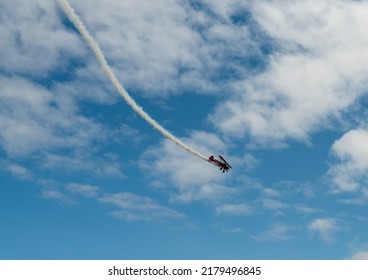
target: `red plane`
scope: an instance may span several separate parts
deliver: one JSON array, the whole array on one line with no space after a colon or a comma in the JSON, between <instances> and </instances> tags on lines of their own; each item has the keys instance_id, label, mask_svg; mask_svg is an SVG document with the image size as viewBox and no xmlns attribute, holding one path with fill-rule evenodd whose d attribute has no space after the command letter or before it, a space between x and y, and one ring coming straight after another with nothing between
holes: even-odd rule
<instances>
[{"instance_id":1,"label":"red plane","mask_svg":"<svg viewBox=\"0 0 368 280\"><path fill-rule=\"evenodd\" d=\"M210 156L208 161L213 164L219 167L222 172L229 171L230 167L231 168L233 167L221 156L219 156L219 159L215 159L214 156Z\"/></svg>"}]
</instances>

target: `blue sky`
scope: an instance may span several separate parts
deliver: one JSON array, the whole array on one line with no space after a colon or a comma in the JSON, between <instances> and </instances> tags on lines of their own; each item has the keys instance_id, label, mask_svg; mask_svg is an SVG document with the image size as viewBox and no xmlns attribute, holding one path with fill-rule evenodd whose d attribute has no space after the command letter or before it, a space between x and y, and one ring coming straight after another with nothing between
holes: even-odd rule
<instances>
[{"instance_id":1,"label":"blue sky","mask_svg":"<svg viewBox=\"0 0 368 280\"><path fill-rule=\"evenodd\" d=\"M158 122L189 146L205 155L223 155L234 168L227 174L186 152L158 133L127 105L103 73L92 52L55 1L33 0L0 1L1 14L0 19L0 164L0 259L368 259L367 213L368 207L368 142L367 111L368 61L366 2L361 1L166 1L69 0L71 4L97 42L120 82L134 99Z\"/></svg>"}]
</instances>

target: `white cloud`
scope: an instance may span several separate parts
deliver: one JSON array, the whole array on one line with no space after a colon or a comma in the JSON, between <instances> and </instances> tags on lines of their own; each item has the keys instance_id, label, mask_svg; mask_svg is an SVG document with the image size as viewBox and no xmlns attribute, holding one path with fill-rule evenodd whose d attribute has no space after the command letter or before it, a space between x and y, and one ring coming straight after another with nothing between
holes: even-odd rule
<instances>
[{"instance_id":1,"label":"white cloud","mask_svg":"<svg viewBox=\"0 0 368 280\"><path fill-rule=\"evenodd\" d=\"M270 188L264 187L262 190L262 192L265 196L270 197L280 197L280 193L276 190Z\"/></svg>"},{"instance_id":2,"label":"white cloud","mask_svg":"<svg viewBox=\"0 0 368 280\"><path fill-rule=\"evenodd\" d=\"M266 198L268 199L263 199L262 202L264 206L265 207L272 210L276 210L285 209L289 207L288 205L280 201L272 199L270 199Z\"/></svg>"},{"instance_id":3,"label":"white cloud","mask_svg":"<svg viewBox=\"0 0 368 280\"><path fill-rule=\"evenodd\" d=\"M239 227L235 227L235 228L224 229L224 232L227 233L236 234L240 234L244 232L244 229L243 229Z\"/></svg>"},{"instance_id":4,"label":"white cloud","mask_svg":"<svg viewBox=\"0 0 368 280\"><path fill-rule=\"evenodd\" d=\"M50 185L46 185L41 191L41 194L43 198L50 199L60 202L67 205L71 205L77 203L71 197L61 191L55 186Z\"/></svg>"},{"instance_id":5,"label":"white cloud","mask_svg":"<svg viewBox=\"0 0 368 280\"><path fill-rule=\"evenodd\" d=\"M126 192L122 192L124 193L108 194L104 195L103 197L99 198L99 202L113 205L119 209L111 212L112 216L129 221L145 220L146 221L161 221L183 219L185 215L177 211L167 207L162 206L155 201L150 198Z\"/></svg>"},{"instance_id":6,"label":"white cloud","mask_svg":"<svg viewBox=\"0 0 368 280\"><path fill-rule=\"evenodd\" d=\"M86 184L71 183L66 186L66 188L67 190L74 195L78 195L89 198L96 197L100 192L100 188L98 187Z\"/></svg>"},{"instance_id":7,"label":"white cloud","mask_svg":"<svg viewBox=\"0 0 368 280\"><path fill-rule=\"evenodd\" d=\"M101 156L97 159L93 157L89 154L84 152L80 153L77 149L77 152L70 155L62 155L51 153L45 154L40 165L41 168L43 169L56 171L61 170L64 172L85 172L89 174L93 174L94 176L105 177L121 177L123 176L121 164L112 156L106 155Z\"/></svg>"},{"instance_id":8,"label":"white cloud","mask_svg":"<svg viewBox=\"0 0 368 280\"><path fill-rule=\"evenodd\" d=\"M182 80L186 80L186 76L194 78L202 66L202 62L196 56L196 49L201 41L200 37L185 24L187 17L184 7L177 1L168 1L162 0L154 2L140 1L122 1L118 2L110 0L103 2L92 0L82 2L70 1L82 17L88 27L97 39L108 59L116 69L117 73L123 84L128 88L132 87L141 89L148 95L155 94L166 95L168 91L174 92L177 88L179 72L180 68L188 69L187 75L183 75ZM198 79L193 79L193 83L199 83Z\"/></svg>"},{"instance_id":9,"label":"white cloud","mask_svg":"<svg viewBox=\"0 0 368 280\"><path fill-rule=\"evenodd\" d=\"M368 8L368 3L361 1L321 1L311 2L306 0L289 3L277 1L256 1L252 5L253 16L266 33L272 38L277 45L277 51L270 57L269 64L264 73L246 80L237 82L233 87L237 94L219 106L211 118L219 130L231 136L242 137L250 134L252 143L263 145L282 145L286 139L295 139L301 141L309 141L310 134L331 125L331 121L336 119L362 96L367 85L368 71L365 65L360 62L368 59L368 51L366 47L368 40L368 35L362 28L368 24L368 20L362 11Z\"/></svg>"},{"instance_id":10,"label":"white cloud","mask_svg":"<svg viewBox=\"0 0 368 280\"><path fill-rule=\"evenodd\" d=\"M361 129L355 129L357 130L352 130L343 135L342 137L333 144L332 149L333 153L337 156L343 161L347 162L355 169L360 170L364 170L368 169L368 131Z\"/></svg>"},{"instance_id":11,"label":"white cloud","mask_svg":"<svg viewBox=\"0 0 368 280\"><path fill-rule=\"evenodd\" d=\"M331 151L337 160L330 168L327 173L327 176L333 184L336 192L355 192L359 194L359 199L368 198L368 189L366 185L368 178L367 174L368 170L368 144L368 131L364 129L354 129L356 130L351 130L345 134L333 144Z\"/></svg>"},{"instance_id":12,"label":"white cloud","mask_svg":"<svg viewBox=\"0 0 368 280\"><path fill-rule=\"evenodd\" d=\"M232 17L231 16L235 14L241 10L245 9L248 5L245 1L234 0L230 1L220 1L202 0L201 3L205 4L212 12L219 16L223 19L228 20Z\"/></svg>"},{"instance_id":13,"label":"white cloud","mask_svg":"<svg viewBox=\"0 0 368 280\"><path fill-rule=\"evenodd\" d=\"M166 139L161 142L159 147L152 148L144 153L140 161L141 167L155 184L153 185L160 185L160 188L165 187L170 191L171 199L177 201L183 202L202 201L216 201L221 200L233 195L235 190L224 185L227 175L228 174L224 174L216 167L195 157ZM193 132L190 136L183 141L196 150L206 155L210 156L215 151L224 151L225 145L219 138L212 134L203 132Z\"/></svg>"},{"instance_id":14,"label":"white cloud","mask_svg":"<svg viewBox=\"0 0 368 280\"><path fill-rule=\"evenodd\" d=\"M10 162L4 162L2 165L0 160L0 166L9 172L14 176L21 179L31 179L33 176L33 172L30 170L19 164Z\"/></svg>"},{"instance_id":15,"label":"white cloud","mask_svg":"<svg viewBox=\"0 0 368 280\"><path fill-rule=\"evenodd\" d=\"M352 260L368 260L368 251L362 251L354 253L351 257Z\"/></svg>"},{"instance_id":16,"label":"white cloud","mask_svg":"<svg viewBox=\"0 0 368 280\"><path fill-rule=\"evenodd\" d=\"M368 203L368 191L365 187L358 196L354 198L344 198L338 199L338 202L343 203L341 204L352 205L364 205Z\"/></svg>"},{"instance_id":17,"label":"white cloud","mask_svg":"<svg viewBox=\"0 0 368 280\"><path fill-rule=\"evenodd\" d=\"M112 65L125 88L139 89L139 93L149 96L176 94L180 93L182 88L194 92L221 93L223 82L219 85L217 78L220 71L225 71L224 66L237 74L243 71L239 57L248 57L258 52L255 41L250 39L250 34L246 25L236 25L231 22L231 17L242 6L241 1L236 1L230 4L220 5L208 2L209 9L197 9L195 3L166 0L160 0L153 2L130 0L117 2L112 0L108 0L102 3L96 0L70 1L85 22L88 28L98 41L108 60ZM221 14L222 20L214 17L214 13ZM232 60L231 64L223 64L227 60Z\"/></svg>"},{"instance_id":18,"label":"white cloud","mask_svg":"<svg viewBox=\"0 0 368 280\"><path fill-rule=\"evenodd\" d=\"M65 167L75 170L91 170L89 163L73 158L58 154L61 149L89 149L95 142L105 139L108 132L91 117L87 117L79 109L81 99L100 103L111 102L109 83L101 78L102 72L78 33L63 24L66 19L55 3L44 0L29 1L18 0L2 4L2 8L8 16L1 18L0 32L6 40L2 40L0 50L3 57L12 61L2 60L0 64L0 78L0 129L5 132L0 135L0 145L9 157L26 157L35 153L46 152L47 156L40 166L51 168ZM125 86L140 90L137 94L156 95L176 94L184 87L187 92L194 88L193 92L220 92L217 79L222 60L229 54L228 45L232 45L232 53L248 53L248 49L254 49L254 43L250 43L247 27L232 24L230 20L231 14L238 10L239 2L223 5L206 4L213 10L228 20L222 21L215 20L211 11L197 9L189 3L163 0L153 3L145 1L115 1L109 0L103 3L95 0L88 0L83 2L70 1L97 39L110 62ZM223 143L213 135L197 133L197 140L206 137L210 144L224 150ZM116 167L104 173L119 173ZM254 160L248 156L247 162L251 165L255 164ZM184 180L187 173L176 174ZM215 186L219 191L222 186ZM201 192L206 193L206 187Z\"/></svg>"},{"instance_id":19,"label":"white cloud","mask_svg":"<svg viewBox=\"0 0 368 280\"><path fill-rule=\"evenodd\" d=\"M321 209L315 208L310 207L303 204L298 204L294 206L296 211L303 214L315 214L313 213L324 212Z\"/></svg>"},{"instance_id":20,"label":"white cloud","mask_svg":"<svg viewBox=\"0 0 368 280\"><path fill-rule=\"evenodd\" d=\"M100 203L110 206L109 214L117 218L132 222L137 221L164 222L171 221L183 220L186 216L182 213L174 209L161 205L160 203L149 197L128 192L112 193L107 193L100 187L88 184L74 183L69 183L62 187L60 182L49 180L40 180L39 184L43 186L41 190L41 194L43 198L54 200L65 205L72 206L79 204L78 198L88 198Z\"/></svg>"},{"instance_id":21,"label":"white cloud","mask_svg":"<svg viewBox=\"0 0 368 280\"><path fill-rule=\"evenodd\" d=\"M65 104L52 92L28 80L20 78L6 78L0 76L0 128L2 132L0 136L0 144L5 151L10 156L26 156L35 152L56 148L86 147L90 145L92 140L99 140L104 133L102 127L98 124L80 114L74 109L73 105Z\"/></svg>"},{"instance_id":22,"label":"white cloud","mask_svg":"<svg viewBox=\"0 0 368 280\"><path fill-rule=\"evenodd\" d=\"M290 232L296 229L292 226L288 226L284 224L275 224L267 230L262 233L258 235L252 235L251 237L256 240L259 241L284 241L289 240L293 238Z\"/></svg>"},{"instance_id":23,"label":"white cloud","mask_svg":"<svg viewBox=\"0 0 368 280\"><path fill-rule=\"evenodd\" d=\"M334 234L340 230L340 228L337 224L336 220L332 218L318 218L311 221L308 226L309 230L319 235L320 238L325 242L329 242L333 241L334 237Z\"/></svg>"},{"instance_id":24,"label":"white cloud","mask_svg":"<svg viewBox=\"0 0 368 280\"><path fill-rule=\"evenodd\" d=\"M62 25L57 14L54 1L42 0L29 1L19 0L13 1L3 1L1 4L1 9L4 16L0 18L0 36L2 39L0 42L0 69L4 72L12 75L16 74L34 77L47 77L50 71L57 67L63 67L68 60L63 54L68 53L71 58L81 54L81 44L71 32L66 31Z\"/></svg>"},{"instance_id":25,"label":"white cloud","mask_svg":"<svg viewBox=\"0 0 368 280\"><path fill-rule=\"evenodd\" d=\"M247 153L243 156L243 160L245 165L245 169L248 171L250 171L254 169L260 164L260 160L256 158L256 157L249 153Z\"/></svg>"},{"instance_id":26,"label":"white cloud","mask_svg":"<svg viewBox=\"0 0 368 280\"><path fill-rule=\"evenodd\" d=\"M252 207L251 206L244 203L241 203L237 204L223 204L216 207L216 212L219 214L226 215L245 216L250 215L253 211Z\"/></svg>"},{"instance_id":27,"label":"white cloud","mask_svg":"<svg viewBox=\"0 0 368 280\"><path fill-rule=\"evenodd\" d=\"M124 85L148 96L176 94L183 88L187 91L219 93L224 88L229 89L223 96L225 103L213 117L220 130L231 135L243 136L249 132L256 142L276 142L291 138L307 141L310 133L327 124L330 117L338 115L361 96L360 90L365 86L367 71L361 61L367 58L364 7L365 3L338 2L342 6L336 6L331 2L313 4L309 1L301 1L288 5L270 1L245 5L243 1L222 2L204 1L211 11L195 9L186 2L161 0L153 2L132 0L124 1L105 0L70 1L96 38ZM108 131L92 117L87 117L79 109L81 99L100 103L111 102L109 84L101 79L101 71L78 33L63 26L59 12L52 1L44 0L27 1L17 0L2 2L1 7L6 16L0 18L0 58L0 97L0 146L15 162L7 167L10 173L24 178L32 176L32 172L16 162L16 158L37 154L37 165L44 169L91 173L100 176L122 176L120 163L103 156L96 160L97 142L106 140ZM219 214L248 214L249 208L244 204L230 204L227 199L239 193L231 184L228 174L222 174L218 169L187 154L166 140L158 146L146 152L140 160L140 165L157 187L168 189L171 202L214 201ZM255 19L268 35L278 42L278 51L270 58L269 66L263 74L235 83L238 76L243 78L248 75L246 67L235 58L237 54L241 60L257 52L256 40L251 40L249 26L231 23L231 19L243 6L252 7ZM143 204L146 208L138 209L120 205L116 215L126 219L150 219L180 216L178 212L160 205L152 200L132 195L117 197L110 195L110 204L117 204L130 198ZM226 152L228 146L214 134L194 131L185 141L210 156L215 151ZM229 162L252 171L260 162L250 153L242 158L231 157ZM96 197L97 190L88 185L72 184L66 187L71 194ZM67 201L68 197L57 188L43 188L44 197ZM289 207L284 203L273 199L263 200L265 207L281 210ZM364 167L365 161L355 155L347 161ZM61 76L65 75L69 82L48 80L57 72ZM129 131L123 126L124 135L140 141L134 130ZM276 191L264 188L264 195L274 198L281 195ZM355 179L345 178L345 188L356 188ZM227 81L217 81L225 71L235 75ZM269 232L270 236L286 230L281 225ZM340 148L338 156L351 153ZM68 72L76 61L79 69ZM150 207L156 211L151 217L147 211ZM213 19L213 13L222 19ZM301 212L309 209L298 207Z\"/></svg>"}]
</instances>

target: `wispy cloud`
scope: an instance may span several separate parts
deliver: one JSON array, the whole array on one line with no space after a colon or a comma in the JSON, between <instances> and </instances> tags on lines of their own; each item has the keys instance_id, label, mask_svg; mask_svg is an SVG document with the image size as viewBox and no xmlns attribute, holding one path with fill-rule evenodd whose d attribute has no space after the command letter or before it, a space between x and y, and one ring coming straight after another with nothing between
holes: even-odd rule
<instances>
[{"instance_id":1,"label":"wispy cloud","mask_svg":"<svg viewBox=\"0 0 368 280\"><path fill-rule=\"evenodd\" d=\"M19 164L10 162L1 162L0 160L0 168L2 168L6 170L11 173L14 177L22 179L32 179L33 175L33 172L29 169Z\"/></svg>"},{"instance_id":2,"label":"wispy cloud","mask_svg":"<svg viewBox=\"0 0 368 280\"><path fill-rule=\"evenodd\" d=\"M239 227L233 227L235 228L230 228L222 230L226 233L235 234L239 234L244 233L244 229L243 229Z\"/></svg>"},{"instance_id":3,"label":"wispy cloud","mask_svg":"<svg viewBox=\"0 0 368 280\"><path fill-rule=\"evenodd\" d=\"M238 203L240 204L226 204L220 205L216 207L216 212L219 214L226 215L245 216L252 214L253 210L251 206L247 204L243 203Z\"/></svg>"},{"instance_id":4,"label":"wispy cloud","mask_svg":"<svg viewBox=\"0 0 368 280\"><path fill-rule=\"evenodd\" d=\"M251 171L257 167L260 163L261 161L251 154L250 153L246 153L243 157L244 164L247 171Z\"/></svg>"},{"instance_id":5,"label":"wispy cloud","mask_svg":"<svg viewBox=\"0 0 368 280\"><path fill-rule=\"evenodd\" d=\"M276 224L271 227L265 231L257 235L252 235L251 237L256 240L259 241L284 241L292 239L293 237L290 233L295 230L295 227L286 225L284 224Z\"/></svg>"},{"instance_id":6,"label":"wispy cloud","mask_svg":"<svg viewBox=\"0 0 368 280\"><path fill-rule=\"evenodd\" d=\"M123 192L125 193L107 194L103 196L104 197L99 198L99 202L112 205L118 208L118 210L114 210L110 213L114 216L121 219L129 221L135 221L139 220L150 221L162 221L182 219L185 215L177 211L167 207L161 205L155 201L150 198L144 196L140 196L132 193Z\"/></svg>"},{"instance_id":7,"label":"wispy cloud","mask_svg":"<svg viewBox=\"0 0 368 280\"><path fill-rule=\"evenodd\" d=\"M305 214L313 214L321 212L323 212L323 210L317 208L313 208L308 206L304 204L298 204L294 206L295 210L300 213Z\"/></svg>"},{"instance_id":8,"label":"wispy cloud","mask_svg":"<svg viewBox=\"0 0 368 280\"><path fill-rule=\"evenodd\" d=\"M44 187L43 187L41 191L42 198L54 200L60 203L67 205L75 205L76 203L76 201L69 195L68 195L57 187L56 186L48 185Z\"/></svg>"},{"instance_id":9,"label":"wispy cloud","mask_svg":"<svg viewBox=\"0 0 368 280\"><path fill-rule=\"evenodd\" d=\"M166 222L183 221L186 217L186 215L172 208L165 206L149 197L128 192L112 193L106 193L104 189L95 185L76 183L63 184L56 181L45 180L38 182L43 186L41 190L41 196L46 199L54 200L64 205L73 206L79 205L81 201L81 198L87 198L91 201L97 202L102 204L109 205L109 214L116 218L132 222L137 221L162 222Z\"/></svg>"},{"instance_id":10,"label":"wispy cloud","mask_svg":"<svg viewBox=\"0 0 368 280\"><path fill-rule=\"evenodd\" d=\"M271 188L264 187L262 190L262 193L267 197L279 197L281 196L280 192Z\"/></svg>"},{"instance_id":11,"label":"wispy cloud","mask_svg":"<svg viewBox=\"0 0 368 280\"><path fill-rule=\"evenodd\" d=\"M341 229L338 225L336 220L332 218L319 218L312 220L308 225L309 230L312 232L317 234L322 240L323 241L328 243L333 241L334 239L334 235Z\"/></svg>"},{"instance_id":12,"label":"wispy cloud","mask_svg":"<svg viewBox=\"0 0 368 280\"><path fill-rule=\"evenodd\" d=\"M368 260L368 251L361 251L354 253L350 258L353 260Z\"/></svg>"},{"instance_id":13,"label":"wispy cloud","mask_svg":"<svg viewBox=\"0 0 368 280\"><path fill-rule=\"evenodd\" d=\"M100 191L101 191L99 187L86 184L71 183L67 185L66 188L71 194L89 198L95 197L99 195Z\"/></svg>"},{"instance_id":14,"label":"wispy cloud","mask_svg":"<svg viewBox=\"0 0 368 280\"><path fill-rule=\"evenodd\" d=\"M89 154L85 152L77 152L70 155L62 155L58 154L50 153L45 154L42 160L40 167L43 169L56 171L61 170L64 172L69 172L73 173L78 172L93 174L93 176L106 177L123 177L122 168L121 164L112 156L108 155L103 155L98 159L96 159Z\"/></svg>"},{"instance_id":15,"label":"wispy cloud","mask_svg":"<svg viewBox=\"0 0 368 280\"><path fill-rule=\"evenodd\" d=\"M289 208L289 205L280 201L273 199L265 198L267 199L263 199L262 202L263 206L268 209L277 211L278 214L282 214L283 213L282 210L285 209Z\"/></svg>"}]
</instances>

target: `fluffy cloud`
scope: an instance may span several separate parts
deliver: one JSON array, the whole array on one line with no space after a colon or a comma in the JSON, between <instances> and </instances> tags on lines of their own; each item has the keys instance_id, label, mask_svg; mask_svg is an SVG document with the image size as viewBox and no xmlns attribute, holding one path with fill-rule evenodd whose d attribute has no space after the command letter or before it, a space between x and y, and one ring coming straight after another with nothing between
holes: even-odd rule
<instances>
[{"instance_id":1,"label":"fluffy cloud","mask_svg":"<svg viewBox=\"0 0 368 280\"><path fill-rule=\"evenodd\" d=\"M83 115L78 108L77 98L71 94L89 87L74 84L74 90L67 90L67 86L58 86L58 79L62 76L67 79L67 72L72 60L78 56L83 61L84 48L81 41L76 33L67 30L61 21L54 2L42 0L30 1L15 0L11 2L7 1L1 4L1 10L8 16L0 17L0 34L2 39L0 43L0 54L2 58L0 62L0 128L2 132L0 136L0 147L11 157L28 156L33 153L55 149L66 148L87 147L104 133L101 126Z\"/></svg>"},{"instance_id":2,"label":"fluffy cloud","mask_svg":"<svg viewBox=\"0 0 368 280\"><path fill-rule=\"evenodd\" d=\"M0 36L2 39L0 42L0 68L3 73L23 75L33 77L44 78L48 76L51 70L57 67L65 67L64 62L68 61L63 54L67 53L71 58L81 54L81 42L63 27L58 16L54 1L40 0L33 1L15 0L13 1L2 1L1 6L2 13L7 16L0 17Z\"/></svg>"},{"instance_id":3,"label":"fluffy cloud","mask_svg":"<svg viewBox=\"0 0 368 280\"><path fill-rule=\"evenodd\" d=\"M0 136L0 148L18 167L6 168L10 173L20 175L21 170L16 160L27 158L31 162L36 159L35 168L40 166L51 169L59 169L93 171L97 170L97 174L120 175L119 165L113 161L110 165L100 160L92 161L91 159L98 151L99 145L111 131L107 131L102 124L97 122L93 117L86 116L80 107L80 100L87 100L102 103L111 102L111 96L103 91L104 84L96 86L101 74L100 68L95 68L95 60L90 61L84 56L86 48L78 33L67 29L61 20L56 6L53 1L36 0L31 2L17 0L12 2L5 2L0 4L6 16L0 18L0 34L3 39L0 43L0 54L3 58L0 63L0 128L2 132ZM79 156L84 153L90 156ZM69 71L72 64L73 70Z\"/></svg>"},{"instance_id":4,"label":"fluffy cloud","mask_svg":"<svg viewBox=\"0 0 368 280\"><path fill-rule=\"evenodd\" d=\"M163 187L170 190L172 200L184 202L201 201L217 201L228 197L234 194L235 190L225 186L226 174L222 174L217 168L206 162L202 161L185 151L179 148L170 141L164 140L159 147L155 147L145 152L140 161L140 166L158 186ZM193 132L189 138L184 139L184 142L188 144L196 150L201 152L206 155L211 155L213 151L220 151L225 149L225 145L219 138L212 134L203 132Z\"/></svg>"},{"instance_id":5,"label":"fluffy cloud","mask_svg":"<svg viewBox=\"0 0 368 280\"><path fill-rule=\"evenodd\" d=\"M32 171L49 170L65 172L86 172L101 176L121 176L121 167L117 160L111 160L99 151L102 142L112 135L91 116L82 111L82 101L102 103L113 102L109 96L110 85L107 79L103 80L101 70L80 36L71 26L54 2L43 0L31 1L18 0L0 4L5 16L0 18L0 35L5 39L0 42L0 55L4 58L0 63L0 130L0 148L15 162L6 169L17 177L31 177ZM109 0L103 3L93 0L82 2L70 1L100 45L122 82L127 88L136 89L138 94L157 95L175 94L184 88L186 92L220 92L219 69L223 70L222 61L236 56L249 55L257 51L254 43L249 40L250 32L245 24L233 24L230 18L240 4L214 5L210 2L204 4L206 9L198 9L190 3L162 0L154 3L137 1L118 2ZM164 140L160 149L148 151L142 158L149 159L141 165L159 174L155 181L159 184L163 174L170 183L176 183L170 199L179 201L220 200L234 193L232 189L224 186L222 174L214 167L192 158ZM98 191L88 185L70 184L64 189L57 184L45 186L42 190L43 197L65 202L72 201L78 196L96 196ZM225 143L211 133L193 132L187 141L197 148L205 146L204 152L209 155L213 150L226 151ZM232 64L225 69L233 75L240 74L243 61L234 59ZM15 161L26 158L34 167L30 172ZM250 169L256 165L256 160L249 155L245 159ZM214 13L226 20L218 21ZM122 209L118 215L124 215Z\"/></svg>"},{"instance_id":6,"label":"fluffy cloud","mask_svg":"<svg viewBox=\"0 0 368 280\"><path fill-rule=\"evenodd\" d=\"M309 230L319 235L320 238L325 242L330 242L334 239L334 234L340 229L335 219L329 218L317 218L310 222L308 226Z\"/></svg>"},{"instance_id":7,"label":"fluffy cloud","mask_svg":"<svg viewBox=\"0 0 368 280\"><path fill-rule=\"evenodd\" d=\"M95 0L89 0L84 2L70 1L96 38L106 55L108 61L111 61L119 78L127 88L137 89L146 96L176 94L184 87L197 92L220 92L214 78L218 76L218 70L222 69L221 60L237 53L247 55L257 51L249 37L249 33L246 26L238 26L228 22L218 21L212 17L213 13L227 8L207 4L208 9L196 9L195 4L164 0L152 2L131 0L119 2L109 0L102 3ZM235 60L232 70L236 72L239 65ZM229 51L228 45L232 45L232 51Z\"/></svg>"},{"instance_id":8,"label":"fluffy cloud","mask_svg":"<svg viewBox=\"0 0 368 280\"><path fill-rule=\"evenodd\" d=\"M57 95L43 87L36 84L28 80L20 78L6 78L0 76L0 128L2 132L0 136L0 144L9 156L25 156L37 151L55 148L85 147L89 145L93 139L97 140L104 134L101 126L80 114L75 110L73 106L60 100Z\"/></svg>"},{"instance_id":9,"label":"fluffy cloud","mask_svg":"<svg viewBox=\"0 0 368 280\"><path fill-rule=\"evenodd\" d=\"M327 1L321 2L299 1L295 2L265 1L256 1L252 6L253 17L263 29L277 44L277 51L270 57L269 64L265 72L252 78L233 84L233 90L238 93L219 106L211 118L220 131L232 136L241 137L249 134L253 143L264 145L279 145L288 139L295 139L301 141L308 141L311 133L327 127L362 96L367 85L368 71L365 65L360 62L368 59L368 51L366 47L368 40L368 35L362 28L368 24L368 20L362 11L368 8L368 3L360 1Z\"/></svg>"},{"instance_id":10,"label":"fluffy cloud","mask_svg":"<svg viewBox=\"0 0 368 280\"><path fill-rule=\"evenodd\" d=\"M28 156L35 152L86 147L107 134L99 124L79 111L80 101L111 102L110 95L103 90L110 87L107 79L101 80L101 71L78 33L64 25L66 19L54 2L39 0L31 2L17 0L1 4L2 10L6 11L7 16L0 19L1 23L0 32L6 40L2 40L1 55L6 59L1 61L0 67L1 73L12 73L11 77L7 75L0 75L0 98L1 110L0 127L4 132L0 137L0 144L8 156ZM89 0L84 2L70 1L96 38L119 77L127 87L142 90L148 95L165 95L178 92L184 87L187 92L194 88L196 92L217 92L223 89L216 87L224 82L217 79L219 71L222 67L221 63L229 54L228 46L231 45L231 53L246 56L257 51L244 24L234 24L230 17L243 6L237 1L224 5L214 5L210 2L202 4L207 7L199 10L194 4L163 0L158 3L131 1L118 2L109 0L102 5L99 1ZM249 169L257 163L248 155ZM240 67L240 61L233 60L234 71ZM220 21L213 17L214 14L221 15L225 21Z\"/></svg>"},{"instance_id":11,"label":"fluffy cloud","mask_svg":"<svg viewBox=\"0 0 368 280\"><path fill-rule=\"evenodd\" d=\"M355 169L359 171L363 171L368 169L368 131L361 129L355 129L357 130L352 130L343 135L340 139L335 142L332 147L332 152L340 159L344 162L348 162L352 169Z\"/></svg>"},{"instance_id":12,"label":"fluffy cloud","mask_svg":"<svg viewBox=\"0 0 368 280\"><path fill-rule=\"evenodd\" d=\"M327 175L333 184L335 192L355 192L359 194L359 201L355 202L365 202L368 198L368 190L365 183L368 179L367 173L368 171L368 150L367 146L368 140L368 131L364 129L354 129L356 130L351 130L343 135L340 139L336 140L331 149L332 154L336 159L328 171Z\"/></svg>"}]
</instances>

